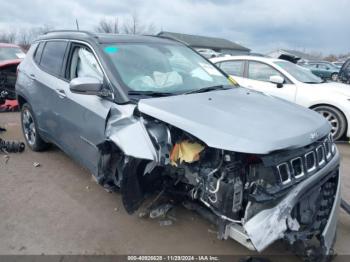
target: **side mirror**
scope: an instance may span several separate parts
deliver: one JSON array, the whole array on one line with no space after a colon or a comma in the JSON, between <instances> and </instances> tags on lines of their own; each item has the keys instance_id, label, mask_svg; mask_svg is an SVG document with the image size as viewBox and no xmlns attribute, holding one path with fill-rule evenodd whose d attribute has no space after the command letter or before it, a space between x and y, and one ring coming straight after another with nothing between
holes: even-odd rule
<instances>
[{"instance_id":1,"label":"side mirror","mask_svg":"<svg viewBox=\"0 0 350 262\"><path fill-rule=\"evenodd\" d=\"M70 84L70 89L73 93L86 94L95 95L99 95L102 89L102 82L99 80L95 78L91 77L79 77L71 80L69 86Z\"/></svg>"},{"instance_id":2,"label":"side mirror","mask_svg":"<svg viewBox=\"0 0 350 262\"><path fill-rule=\"evenodd\" d=\"M269 80L272 84L273 83L277 84L277 88L279 88L283 87L284 81L285 81L284 78L278 75L272 75L274 76L270 76Z\"/></svg>"}]
</instances>

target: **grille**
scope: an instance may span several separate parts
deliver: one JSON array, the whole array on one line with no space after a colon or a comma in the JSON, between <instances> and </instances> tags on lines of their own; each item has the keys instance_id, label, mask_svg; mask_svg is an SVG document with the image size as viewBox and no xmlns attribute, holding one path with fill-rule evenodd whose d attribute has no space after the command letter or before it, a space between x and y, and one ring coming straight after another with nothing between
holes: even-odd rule
<instances>
[{"instance_id":1,"label":"grille","mask_svg":"<svg viewBox=\"0 0 350 262\"><path fill-rule=\"evenodd\" d=\"M285 162L279 164L277 167L279 178L282 184L288 184L291 180L300 178L306 175L308 175L321 168L334 156L336 149L331 133L320 143L317 143L317 146L311 149L302 155Z\"/></svg>"}]
</instances>

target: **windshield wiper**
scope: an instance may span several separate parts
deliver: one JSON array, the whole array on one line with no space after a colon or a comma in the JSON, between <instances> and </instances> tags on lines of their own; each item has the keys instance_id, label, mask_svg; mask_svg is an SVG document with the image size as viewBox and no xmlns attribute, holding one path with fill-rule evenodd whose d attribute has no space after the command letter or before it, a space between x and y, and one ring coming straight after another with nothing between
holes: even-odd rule
<instances>
[{"instance_id":1,"label":"windshield wiper","mask_svg":"<svg viewBox=\"0 0 350 262\"><path fill-rule=\"evenodd\" d=\"M133 91L128 91L128 94L131 95L149 96L154 97L161 97L174 95L173 93L167 92L163 92L147 91L141 91L131 90Z\"/></svg>"},{"instance_id":2,"label":"windshield wiper","mask_svg":"<svg viewBox=\"0 0 350 262\"><path fill-rule=\"evenodd\" d=\"M189 91L184 93L185 94L202 93L211 91L216 90L226 90L231 88L229 87L227 87L223 85L216 85L218 86L214 86L206 87L194 90Z\"/></svg>"}]
</instances>

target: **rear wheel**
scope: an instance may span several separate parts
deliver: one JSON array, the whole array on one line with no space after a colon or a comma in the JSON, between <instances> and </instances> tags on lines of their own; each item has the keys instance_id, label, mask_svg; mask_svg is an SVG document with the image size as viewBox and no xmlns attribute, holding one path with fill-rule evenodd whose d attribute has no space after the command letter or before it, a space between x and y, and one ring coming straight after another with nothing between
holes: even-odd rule
<instances>
[{"instance_id":1,"label":"rear wheel","mask_svg":"<svg viewBox=\"0 0 350 262\"><path fill-rule=\"evenodd\" d=\"M331 132L334 138L334 140L338 140L343 137L344 134L346 130L347 124L346 119L342 112L334 107L325 105L315 107L312 109L319 113L326 118L326 120L330 123L331 127Z\"/></svg>"},{"instance_id":2,"label":"rear wheel","mask_svg":"<svg viewBox=\"0 0 350 262\"><path fill-rule=\"evenodd\" d=\"M27 103L26 103L22 106L21 115L21 120L23 133L27 144L33 151L41 151L45 150L48 146L49 144L47 143L41 138L39 132L38 134L38 129L31 106Z\"/></svg>"},{"instance_id":3,"label":"rear wheel","mask_svg":"<svg viewBox=\"0 0 350 262\"><path fill-rule=\"evenodd\" d=\"M337 73L333 73L331 76L331 80L333 81L337 81L338 79L338 74Z\"/></svg>"}]
</instances>

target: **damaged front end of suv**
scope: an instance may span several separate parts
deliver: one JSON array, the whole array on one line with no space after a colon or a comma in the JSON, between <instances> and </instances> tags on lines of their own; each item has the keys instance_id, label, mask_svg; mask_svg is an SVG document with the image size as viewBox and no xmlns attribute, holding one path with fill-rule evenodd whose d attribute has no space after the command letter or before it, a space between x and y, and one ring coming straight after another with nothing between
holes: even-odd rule
<instances>
[{"instance_id":1,"label":"damaged front end of suv","mask_svg":"<svg viewBox=\"0 0 350 262\"><path fill-rule=\"evenodd\" d=\"M122 151L118 158L113 161L117 171L111 180L120 187L125 208L130 213L138 209L145 198L151 194L161 192L190 209L196 211L218 226L218 238L223 239L232 238L251 250L262 251L276 240L283 239L290 243L298 253L304 252L308 255L331 255L336 232L337 214L340 199L339 176L339 155L332 138L328 124L324 119L315 113L287 102L283 101L241 88L236 89L158 98L141 99L136 107L130 108L129 115L110 117L107 127L107 138ZM236 102L234 108L228 106L231 100ZM269 119L262 117L268 115Z\"/></svg>"}]
</instances>

